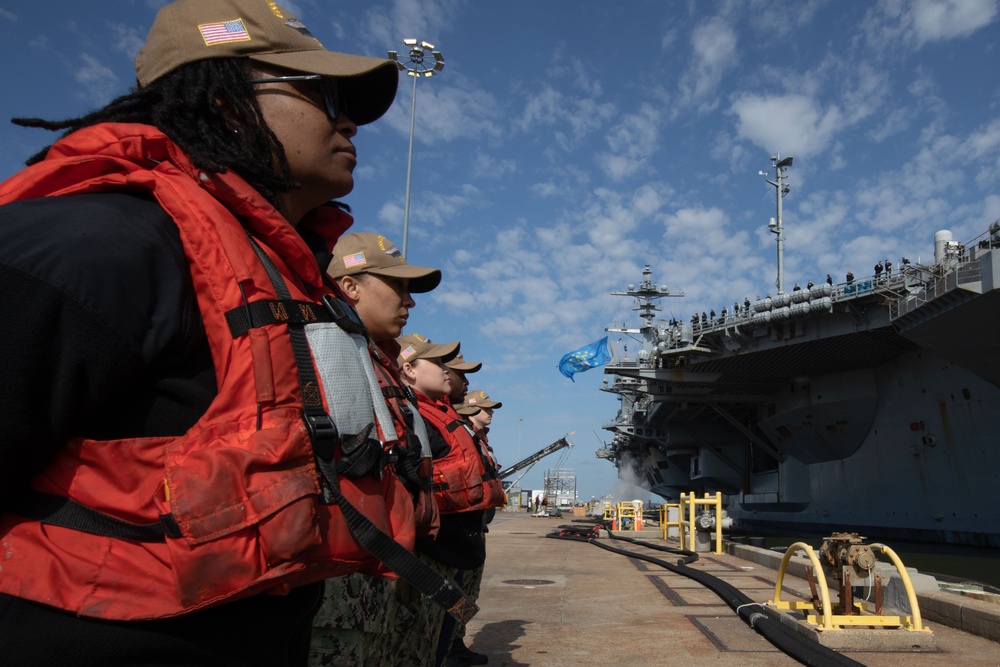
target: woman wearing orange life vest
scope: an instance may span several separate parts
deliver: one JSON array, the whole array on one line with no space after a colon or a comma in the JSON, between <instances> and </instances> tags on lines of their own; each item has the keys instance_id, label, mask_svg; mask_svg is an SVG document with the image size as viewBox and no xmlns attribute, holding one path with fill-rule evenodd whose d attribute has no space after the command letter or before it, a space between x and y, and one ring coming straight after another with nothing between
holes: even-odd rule
<instances>
[{"instance_id":1,"label":"woman wearing orange life vest","mask_svg":"<svg viewBox=\"0 0 1000 667\"><path fill-rule=\"evenodd\" d=\"M375 373L398 431L409 433L412 444L396 462L396 469L415 500L415 528L418 535L436 535L439 524L437 507L430 489L432 467L426 429L418 414L414 397L402 384L396 360L400 348L394 339L400 335L415 302L412 295L429 292L441 282L441 270L408 264L394 244L384 236L369 232L353 232L341 236L334 248L327 274L335 280L346 301L354 307L365 326L374 347ZM327 580L322 605L313 620L310 665L334 667L383 667L396 661L390 650L395 608L395 580L356 573Z\"/></svg>"},{"instance_id":2,"label":"woman wearing orange life vest","mask_svg":"<svg viewBox=\"0 0 1000 667\"><path fill-rule=\"evenodd\" d=\"M484 487L498 492L494 497L503 498L503 502L486 510L483 519L483 533L489 533L488 524L493 520L497 508L506 504L506 496L498 474L499 466L488 440L488 434L494 410L502 407L502 403L491 399L484 390L465 391L461 405L453 405L455 411L469 423L478 446L486 472L484 476ZM464 641L466 630L465 624L452 624L446 619L438 652L446 649L449 659L455 658L470 665L487 664L488 660L486 655L474 652L466 646ZM479 567L459 573L456 578L469 598L478 602L485 562Z\"/></svg>"},{"instance_id":3,"label":"woman wearing orange life vest","mask_svg":"<svg viewBox=\"0 0 1000 667\"><path fill-rule=\"evenodd\" d=\"M421 415L429 426L431 448L434 461L433 489L440 513L440 529L436 539L417 538L416 546L418 555L440 572L452 577L460 570L475 569L485 560L485 541L483 531L483 510L502 503L502 493L489 492L484 483L485 469L478 448L464 422L454 410L447 399L453 388L445 363L454 358L459 351L459 344L455 342L438 345L419 334L408 334L397 339L401 349L398 358L403 380L415 391ZM393 638L398 647L401 665L433 665L444 619L440 612L427 604L405 599L406 587L398 586L403 598L397 610L397 636Z\"/></svg>"},{"instance_id":4,"label":"woman wearing orange life vest","mask_svg":"<svg viewBox=\"0 0 1000 667\"><path fill-rule=\"evenodd\" d=\"M333 294L322 278L331 247L352 219L329 201L351 192L357 156L352 140L359 126L378 119L394 100L398 73L390 61L327 51L290 12L271 2L251 0L179 0L162 8L136 61L137 89L83 118L55 122L21 119L22 125L67 131L67 135L0 187L0 271L2 307L21 316L2 323L0 361L0 537L5 555L0 583L0 656L18 664L305 664L311 618L326 577L385 570L349 533L333 492L360 507L377 527L407 548L413 541L413 504L406 489L376 451L376 463L357 477L320 474L320 459L333 469L343 460L337 435L363 436L350 421L372 423L371 405L330 422L336 388L318 381L308 354L345 320L324 298ZM305 348L291 344L296 331L304 336Z\"/></svg>"}]
</instances>

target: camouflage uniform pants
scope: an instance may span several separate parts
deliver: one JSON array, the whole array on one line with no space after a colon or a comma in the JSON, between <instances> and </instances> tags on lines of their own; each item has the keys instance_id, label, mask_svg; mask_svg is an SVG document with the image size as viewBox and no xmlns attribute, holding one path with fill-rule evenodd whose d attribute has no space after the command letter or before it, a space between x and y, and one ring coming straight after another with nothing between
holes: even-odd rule
<instances>
[{"instance_id":1,"label":"camouflage uniform pants","mask_svg":"<svg viewBox=\"0 0 1000 667\"><path fill-rule=\"evenodd\" d=\"M479 596L485 565L485 564L475 569L463 571L462 588L468 598L470 598L473 602L477 602ZM457 638L464 638L466 633L465 624L458 624L455 630L452 634L452 639ZM452 643L449 640L448 645Z\"/></svg>"},{"instance_id":2,"label":"camouflage uniform pants","mask_svg":"<svg viewBox=\"0 0 1000 667\"><path fill-rule=\"evenodd\" d=\"M388 650L388 638L393 629L396 580L387 579L359 574L352 574L326 580L322 605L314 618L309 660L310 667L326 666L343 667L382 667L396 664Z\"/></svg>"},{"instance_id":3,"label":"camouflage uniform pants","mask_svg":"<svg viewBox=\"0 0 1000 667\"><path fill-rule=\"evenodd\" d=\"M402 581L398 581L396 588L395 630L391 637L389 654L394 660L390 663L395 667L434 667L436 649L446 612L443 608ZM443 564L425 555L417 553L418 557L435 571L447 578L453 578L457 573L457 569Z\"/></svg>"}]
</instances>

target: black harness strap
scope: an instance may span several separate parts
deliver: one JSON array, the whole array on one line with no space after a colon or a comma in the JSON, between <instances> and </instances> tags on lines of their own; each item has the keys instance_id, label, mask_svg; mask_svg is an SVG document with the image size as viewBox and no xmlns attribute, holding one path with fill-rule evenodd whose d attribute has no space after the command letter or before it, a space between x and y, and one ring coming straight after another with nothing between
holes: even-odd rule
<instances>
[{"instance_id":1,"label":"black harness strap","mask_svg":"<svg viewBox=\"0 0 1000 667\"><path fill-rule=\"evenodd\" d=\"M316 304L309 302L298 301L290 300L260 300L248 303L226 312L225 316L233 338L244 335L252 328L270 324L283 324L290 323L303 324L313 322L330 322L334 319L328 310Z\"/></svg>"},{"instance_id":2,"label":"black harness strap","mask_svg":"<svg viewBox=\"0 0 1000 667\"><path fill-rule=\"evenodd\" d=\"M472 436L477 447L480 458L482 462L487 479L497 479L498 475L498 470L491 458L487 452L488 447L479 434L475 433Z\"/></svg>"},{"instance_id":3,"label":"black harness strap","mask_svg":"<svg viewBox=\"0 0 1000 667\"><path fill-rule=\"evenodd\" d=\"M383 386L381 390L384 398L392 399L405 400L412 398L411 394L403 388L395 385Z\"/></svg>"},{"instance_id":4,"label":"black harness strap","mask_svg":"<svg viewBox=\"0 0 1000 667\"><path fill-rule=\"evenodd\" d=\"M19 494L14 506L9 508L11 514L53 525L98 535L130 541L147 542L165 542L165 537L180 538L183 534L171 515L160 515L160 521L146 524L128 522L83 505L69 498L31 490L25 493Z\"/></svg>"},{"instance_id":5,"label":"black harness strap","mask_svg":"<svg viewBox=\"0 0 1000 667\"><path fill-rule=\"evenodd\" d=\"M409 584L449 612L458 622L467 623L480 608L462 593L462 589L453 581L443 577L382 531L360 512L340 493L334 456L339 432L319 400L316 405L304 407L304 416L317 460L330 500L340 508L351 534L359 544ZM290 323L288 327L305 403L307 392L314 389L318 400L319 389L303 323ZM251 236L251 244L264 266L280 300L290 300L291 296L283 279L271 260ZM342 317L352 319L345 310L354 311L338 300L326 295L324 302L331 311L338 325Z\"/></svg>"},{"instance_id":6,"label":"black harness strap","mask_svg":"<svg viewBox=\"0 0 1000 667\"><path fill-rule=\"evenodd\" d=\"M409 388L394 384L390 374L381 364L375 363L375 368L390 384L381 387L383 397L394 402L403 417L406 433L406 445L404 450L395 462L395 470L413 496L416 501L422 491L429 490L430 486L430 479L421 479L420 468L422 456L422 444L416 434L414 423L414 414L407 401L411 400L416 401L415 396Z\"/></svg>"}]
</instances>

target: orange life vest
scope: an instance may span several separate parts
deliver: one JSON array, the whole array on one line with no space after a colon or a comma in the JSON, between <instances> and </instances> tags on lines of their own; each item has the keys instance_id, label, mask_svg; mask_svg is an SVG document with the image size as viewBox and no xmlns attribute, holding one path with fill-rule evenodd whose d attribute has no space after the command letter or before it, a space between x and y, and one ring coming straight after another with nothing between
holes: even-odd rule
<instances>
[{"instance_id":1,"label":"orange life vest","mask_svg":"<svg viewBox=\"0 0 1000 667\"><path fill-rule=\"evenodd\" d=\"M407 470L400 471L401 461L397 466L397 470L407 485L414 498L414 519L416 536L435 537L440 529L440 519L438 507L431 489L433 467L425 422L420 418L414 392L404 385L399 378L399 370L395 360L399 352L399 345L393 340L378 344L378 351L373 355L376 368L376 375L390 409L399 433L409 433L411 438L405 453L409 460Z\"/></svg>"},{"instance_id":2,"label":"orange life vest","mask_svg":"<svg viewBox=\"0 0 1000 667\"><path fill-rule=\"evenodd\" d=\"M464 421L447 402L433 400L420 392L416 392L420 413L434 429L440 433L451 449L446 455L433 461L433 487L439 510L443 514L480 510L505 506L502 485L497 477L497 466L488 451L474 437Z\"/></svg>"},{"instance_id":3,"label":"orange life vest","mask_svg":"<svg viewBox=\"0 0 1000 667\"><path fill-rule=\"evenodd\" d=\"M98 441L74 439L31 484L34 491L65 498L134 525L167 522L176 530L161 541L140 541L104 536L7 514L0 516L0 591L95 618L127 620L169 617L254 593L284 593L294 586L353 572L381 573L384 567L354 540L337 505L321 503L322 487L303 413L304 402L287 323L270 323L234 336L224 314L258 301L270 302L275 316L308 321L328 290L314 256L295 229L236 173L208 174L200 170L157 128L133 124L102 124L73 133L51 147L46 159L0 184L0 204L20 199L115 190L152 195L178 225L216 371L218 394L200 420L183 436ZM414 540L412 499L395 475L387 468L380 477L340 478L340 493L383 531L410 550ZM330 248L352 219L334 207L324 207L302 223L324 235ZM288 313L278 302L275 289L246 235L251 234L277 267L301 313ZM313 387L323 399L323 409L330 410L323 387ZM379 439L393 441L397 435L378 432Z\"/></svg>"}]
</instances>

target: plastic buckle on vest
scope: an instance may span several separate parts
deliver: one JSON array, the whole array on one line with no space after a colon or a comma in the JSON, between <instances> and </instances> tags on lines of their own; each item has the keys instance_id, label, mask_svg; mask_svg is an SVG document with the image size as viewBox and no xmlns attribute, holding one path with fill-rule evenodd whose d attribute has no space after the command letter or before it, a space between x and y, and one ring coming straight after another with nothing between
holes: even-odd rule
<instances>
[{"instance_id":1,"label":"plastic buckle on vest","mask_svg":"<svg viewBox=\"0 0 1000 667\"><path fill-rule=\"evenodd\" d=\"M303 416L315 454L323 460L327 462L333 461L337 443L339 438L339 431L330 416L324 411L312 411L308 409L303 411Z\"/></svg>"},{"instance_id":2,"label":"plastic buckle on vest","mask_svg":"<svg viewBox=\"0 0 1000 667\"><path fill-rule=\"evenodd\" d=\"M391 446L387 448L383 445L383 450L384 452L382 464L382 469L385 469L386 467L395 466L400 459L399 446L398 448L399 441L394 441Z\"/></svg>"},{"instance_id":3,"label":"plastic buckle on vest","mask_svg":"<svg viewBox=\"0 0 1000 667\"><path fill-rule=\"evenodd\" d=\"M334 321L340 328L349 333L362 334L367 334L367 329L357 313L351 306L344 301L332 295L323 295L322 300L327 310L333 317Z\"/></svg>"}]
</instances>

